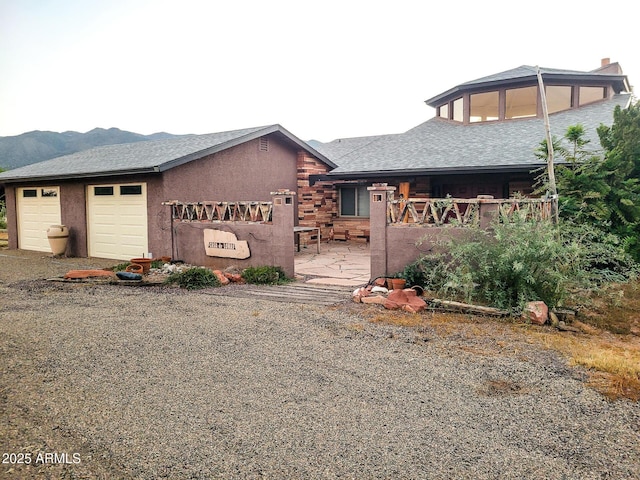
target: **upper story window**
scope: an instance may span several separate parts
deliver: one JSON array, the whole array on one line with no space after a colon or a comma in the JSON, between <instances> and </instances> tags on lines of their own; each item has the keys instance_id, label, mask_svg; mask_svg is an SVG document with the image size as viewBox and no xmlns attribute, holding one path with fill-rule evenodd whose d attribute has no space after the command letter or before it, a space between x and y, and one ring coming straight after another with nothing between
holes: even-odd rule
<instances>
[{"instance_id":1,"label":"upper story window","mask_svg":"<svg viewBox=\"0 0 640 480\"><path fill-rule=\"evenodd\" d=\"M497 89L489 92L471 93L438 106L438 117L462 123L471 123L537 117L539 113L539 97L537 84L524 87ZM567 110L606 99L609 87L600 86L545 85L548 112L553 113Z\"/></svg>"},{"instance_id":2,"label":"upper story window","mask_svg":"<svg viewBox=\"0 0 640 480\"><path fill-rule=\"evenodd\" d=\"M439 107L439 117L447 119L449 119L449 105L448 103Z\"/></svg>"},{"instance_id":3,"label":"upper story window","mask_svg":"<svg viewBox=\"0 0 640 480\"><path fill-rule=\"evenodd\" d=\"M553 113L564 110L568 110L573 106L572 97L572 86L546 86L545 89L547 103L548 113Z\"/></svg>"},{"instance_id":4,"label":"upper story window","mask_svg":"<svg viewBox=\"0 0 640 480\"><path fill-rule=\"evenodd\" d=\"M581 106L586 104L595 102L606 98L606 87L587 87L583 86L579 88L579 103Z\"/></svg>"},{"instance_id":5,"label":"upper story window","mask_svg":"<svg viewBox=\"0 0 640 480\"><path fill-rule=\"evenodd\" d=\"M463 97L457 99L452 102L453 108L453 112L452 119L455 121L462 122L464 119Z\"/></svg>"},{"instance_id":6,"label":"upper story window","mask_svg":"<svg viewBox=\"0 0 640 480\"><path fill-rule=\"evenodd\" d=\"M507 89L505 98L506 102L505 107L505 119L511 119L532 117L537 115L537 86L533 86L529 87L526 87L514 89Z\"/></svg>"},{"instance_id":7,"label":"upper story window","mask_svg":"<svg viewBox=\"0 0 640 480\"><path fill-rule=\"evenodd\" d=\"M480 122L498 120L499 118L499 92L496 91L474 94L470 94L470 122Z\"/></svg>"}]
</instances>

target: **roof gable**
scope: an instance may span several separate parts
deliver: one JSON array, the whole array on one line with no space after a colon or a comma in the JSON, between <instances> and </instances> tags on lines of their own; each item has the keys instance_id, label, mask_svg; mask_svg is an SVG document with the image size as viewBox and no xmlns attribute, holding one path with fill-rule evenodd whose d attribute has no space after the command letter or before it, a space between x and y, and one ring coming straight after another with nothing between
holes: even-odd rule
<instances>
[{"instance_id":1,"label":"roof gable","mask_svg":"<svg viewBox=\"0 0 640 480\"><path fill-rule=\"evenodd\" d=\"M269 134L276 133L294 145L307 151L332 168L336 166L330 160L279 125L264 126L202 135L190 135L171 139L103 146L37 163L0 173L0 182L28 180L93 177L128 174L161 172L183 164L227 149Z\"/></svg>"}]
</instances>

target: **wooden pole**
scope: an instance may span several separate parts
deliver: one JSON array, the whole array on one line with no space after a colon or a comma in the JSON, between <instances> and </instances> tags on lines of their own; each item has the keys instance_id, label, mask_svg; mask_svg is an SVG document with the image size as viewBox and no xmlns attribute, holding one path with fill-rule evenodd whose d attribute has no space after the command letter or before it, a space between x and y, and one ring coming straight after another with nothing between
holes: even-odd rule
<instances>
[{"instance_id":1,"label":"wooden pole","mask_svg":"<svg viewBox=\"0 0 640 480\"><path fill-rule=\"evenodd\" d=\"M551 216L554 224L558 224L558 198L554 167L554 152L552 139L550 130L550 126L545 88L540 68L537 66L537 75L539 88L544 120L547 145L547 165L549 181L549 189L551 196Z\"/></svg>"}]
</instances>

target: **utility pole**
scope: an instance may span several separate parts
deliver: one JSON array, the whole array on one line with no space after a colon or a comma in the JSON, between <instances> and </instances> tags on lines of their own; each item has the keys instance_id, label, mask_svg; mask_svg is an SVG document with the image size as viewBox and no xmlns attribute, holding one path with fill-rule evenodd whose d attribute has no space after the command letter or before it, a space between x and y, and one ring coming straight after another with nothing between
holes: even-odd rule
<instances>
[{"instance_id":1,"label":"utility pole","mask_svg":"<svg viewBox=\"0 0 640 480\"><path fill-rule=\"evenodd\" d=\"M558 197L555 177L554 164L554 152L550 128L545 88L540 68L536 67L539 88L544 120L547 146L547 165L549 184L549 189L551 196L551 213L553 224L558 224Z\"/></svg>"}]
</instances>

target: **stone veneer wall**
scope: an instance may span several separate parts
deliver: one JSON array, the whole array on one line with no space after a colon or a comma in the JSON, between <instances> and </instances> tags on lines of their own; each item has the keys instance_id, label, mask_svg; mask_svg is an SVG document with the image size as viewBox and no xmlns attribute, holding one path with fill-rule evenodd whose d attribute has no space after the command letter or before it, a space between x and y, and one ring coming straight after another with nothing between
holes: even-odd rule
<instances>
[{"instance_id":1,"label":"stone veneer wall","mask_svg":"<svg viewBox=\"0 0 640 480\"><path fill-rule=\"evenodd\" d=\"M334 222L337 215L337 192L334 188L332 182L316 182L312 187L309 182L310 175L321 175L329 172L328 166L303 151L299 151L297 158L297 189L298 211L298 226L321 227L321 239L328 239L330 228L333 228ZM302 233L300 240L301 245L314 243L317 239L315 233Z\"/></svg>"}]
</instances>

